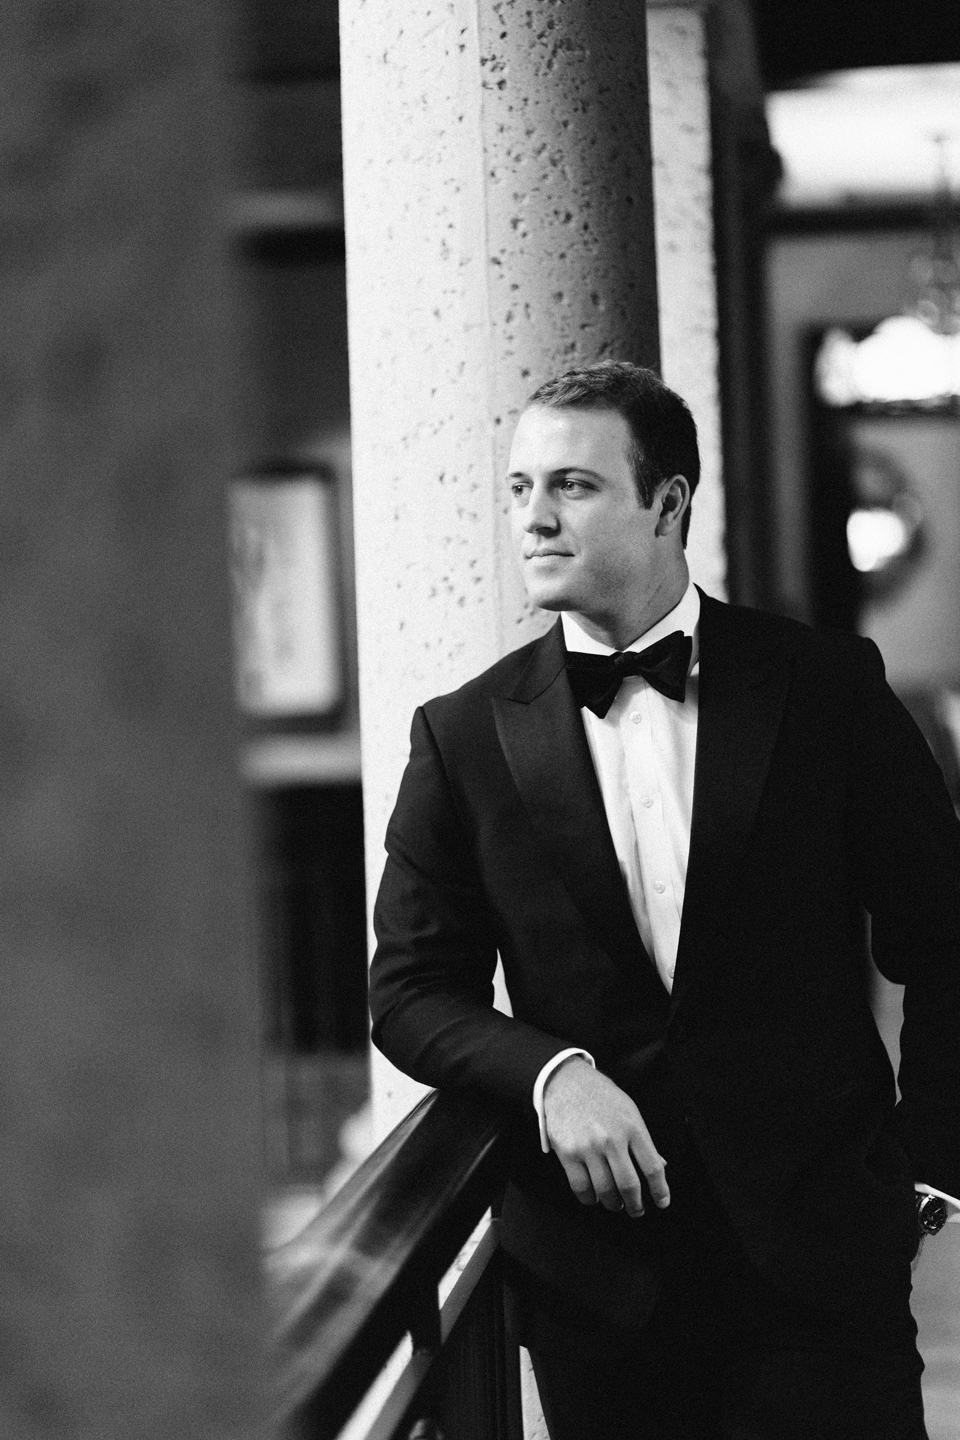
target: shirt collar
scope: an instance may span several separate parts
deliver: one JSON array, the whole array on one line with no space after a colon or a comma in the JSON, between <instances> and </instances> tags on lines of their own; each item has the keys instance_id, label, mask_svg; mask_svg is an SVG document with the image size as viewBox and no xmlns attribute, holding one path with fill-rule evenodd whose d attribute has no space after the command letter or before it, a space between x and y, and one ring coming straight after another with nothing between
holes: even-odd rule
<instances>
[{"instance_id":1,"label":"shirt collar","mask_svg":"<svg viewBox=\"0 0 960 1440\"><path fill-rule=\"evenodd\" d=\"M691 673L698 664L698 637L700 606L700 594L691 580L679 603L670 611L626 648L630 651L640 651L679 629L692 638L693 646L691 661ZM613 648L595 640L586 633L571 613L561 612L561 619L565 644L568 651L575 650L593 654L610 655L616 653Z\"/></svg>"}]
</instances>

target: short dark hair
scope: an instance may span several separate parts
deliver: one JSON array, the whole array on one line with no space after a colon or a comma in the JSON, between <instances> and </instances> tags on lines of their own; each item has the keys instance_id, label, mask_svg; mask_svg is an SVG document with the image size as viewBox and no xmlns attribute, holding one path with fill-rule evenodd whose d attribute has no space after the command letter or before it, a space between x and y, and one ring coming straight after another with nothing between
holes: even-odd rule
<instances>
[{"instance_id":1,"label":"short dark hair","mask_svg":"<svg viewBox=\"0 0 960 1440\"><path fill-rule=\"evenodd\" d=\"M527 406L611 410L620 414L627 423L631 437L631 459L640 500L645 509L652 505L657 485L663 480L680 473L687 479L692 497L700 478L700 462L695 421L685 401L669 388L653 370L625 361L607 360L571 370L539 386L527 400ZM690 518L690 506L682 521L681 538L686 544Z\"/></svg>"}]
</instances>

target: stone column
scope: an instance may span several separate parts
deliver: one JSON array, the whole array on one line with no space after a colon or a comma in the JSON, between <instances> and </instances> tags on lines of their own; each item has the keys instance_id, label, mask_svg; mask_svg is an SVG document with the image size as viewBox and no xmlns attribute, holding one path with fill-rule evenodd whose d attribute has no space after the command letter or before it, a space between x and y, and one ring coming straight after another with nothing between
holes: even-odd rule
<instances>
[{"instance_id":1,"label":"stone column","mask_svg":"<svg viewBox=\"0 0 960 1440\"><path fill-rule=\"evenodd\" d=\"M259 1434L257 1222L259 1147L254 976L241 922L244 894L230 681L224 511L225 261L219 231L224 59L216 0L171 5L164 0L78 6L63 0L15 0L5 9L0 167L4 241L0 258L0 435L2 485L0 913L3 961L0 1240L4 1254L0 1323L5 1338L0 1433L23 1440L186 1440Z\"/></svg>"},{"instance_id":2,"label":"stone column","mask_svg":"<svg viewBox=\"0 0 960 1440\"><path fill-rule=\"evenodd\" d=\"M341 14L346 224L363 761L369 892L374 895L382 867L384 830L407 754L409 722L416 703L453 688L541 629L546 617L530 614L505 540L507 501L502 479L512 429L522 403L538 382L570 365L615 355L651 365L659 361L643 9L628 0L572 0L535 7L512 0L413 0L402 7L347 4ZM375 1129L390 1129L418 1091L375 1057Z\"/></svg>"},{"instance_id":3,"label":"stone column","mask_svg":"<svg viewBox=\"0 0 960 1440\"><path fill-rule=\"evenodd\" d=\"M726 562L720 419L718 315L714 241L709 62L704 0L647 0L650 97L662 377L689 402L698 426L702 471L694 506L687 553L693 578L718 599L725 596Z\"/></svg>"}]
</instances>

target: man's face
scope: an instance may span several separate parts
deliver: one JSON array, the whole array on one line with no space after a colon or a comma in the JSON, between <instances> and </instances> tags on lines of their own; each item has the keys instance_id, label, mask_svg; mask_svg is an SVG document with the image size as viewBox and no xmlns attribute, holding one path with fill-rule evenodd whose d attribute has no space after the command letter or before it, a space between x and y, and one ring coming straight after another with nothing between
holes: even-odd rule
<instances>
[{"instance_id":1,"label":"man's face","mask_svg":"<svg viewBox=\"0 0 960 1440\"><path fill-rule=\"evenodd\" d=\"M617 411L532 406L521 415L511 448L508 479L512 497L511 518L513 538L528 596L533 603L548 610L569 610L599 622L642 610L647 597L658 590L670 546L656 536L659 506L642 507L630 458L631 437L627 423Z\"/></svg>"}]
</instances>

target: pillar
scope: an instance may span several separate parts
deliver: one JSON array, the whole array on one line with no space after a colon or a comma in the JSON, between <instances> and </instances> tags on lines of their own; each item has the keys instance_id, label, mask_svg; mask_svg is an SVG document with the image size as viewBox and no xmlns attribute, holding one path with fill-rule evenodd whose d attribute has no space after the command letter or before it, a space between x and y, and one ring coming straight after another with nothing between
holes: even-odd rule
<instances>
[{"instance_id":1,"label":"pillar","mask_svg":"<svg viewBox=\"0 0 960 1440\"><path fill-rule=\"evenodd\" d=\"M0 257L0 410L2 578L0 593L2 792L0 811L0 933L3 957L0 1239L4 1254L0 1323L5 1338L0 1433L23 1440L231 1440L259 1434L258 1122L255 988L242 920L244 890L229 668L223 490L226 269L219 229L224 56L216 0L142 0L82 6L63 0L12 0L5 17L0 173L4 239Z\"/></svg>"},{"instance_id":2,"label":"pillar","mask_svg":"<svg viewBox=\"0 0 960 1440\"><path fill-rule=\"evenodd\" d=\"M511 0L417 0L403 7L345 4L341 16L346 232L363 763L369 892L375 894L382 866L384 829L407 755L409 724L416 703L457 686L542 629L547 617L530 613L506 542L508 503L503 477L513 425L526 397L540 381L574 364L614 356L654 365L659 360L643 9L626 0L571 0L533 7ZM418 1090L375 1056L375 1127L381 1134L403 1114Z\"/></svg>"},{"instance_id":3,"label":"pillar","mask_svg":"<svg viewBox=\"0 0 960 1440\"><path fill-rule=\"evenodd\" d=\"M369 895L375 895L383 863L383 835L407 754L409 720L416 703L455 687L551 623L527 606L509 549L502 477L514 423L525 398L539 381L577 363L618 356L662 367L665 378L691 401L699 424L705 464L689 542L693 576L715 594L723 594L724 574L706 44L700 8L679 3L650 15L650 92L647 96L647 15L629 0L570 0L531 8L511 0L422 0L403 8L343 5L341 31L350 353L364 787ZM375 1054L373 1082L376 1133L390 1129L421 1091Z\"/></svg>"},{"instance_id":4,"label":"pillar","mask_svg":"<svg viewBox=\"0 0 960 1440\"><path fill-rule=\"evenodd\" d=\"M715 597L724 598L726 587L725 523L720 422L718 310L714 238L710 82L705 0L647 0L649 74L662 377L689 403L697 421L701 460L701 479L694 501L687 556L693 578Z\"/></svg>"}]
</instances>

